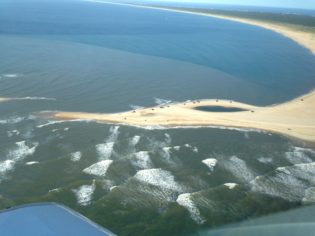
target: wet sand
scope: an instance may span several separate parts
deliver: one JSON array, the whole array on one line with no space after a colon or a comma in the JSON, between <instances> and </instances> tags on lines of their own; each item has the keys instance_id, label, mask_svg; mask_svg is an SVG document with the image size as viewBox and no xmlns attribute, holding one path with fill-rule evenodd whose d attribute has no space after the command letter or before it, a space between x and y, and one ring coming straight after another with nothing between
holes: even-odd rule
<instances>
[{"instance_id":1,"label":"wet sand","mask_svg":"<svg viewBox=\"0 0 315 236\"><path fill-rule=\"evenodd\" d=\"M193 127L204 126L220 126L236 128L255 129L276 133L313 143L315 143L315 91L286 103L264 107L260 107L228 100L218 100L214 99L210 100L191 101L179 103L169 104L135 110L119 113L104 114L92 113L70 112L62 112L50 113L49 116L58 119L84 119L107 123L117 123L140 127L157 126L162 126L172 128L189 126ZM199 106L216 106L240 108L246 110L235 112L214 112L195 110Z\"/></svg>"}]
</instances>

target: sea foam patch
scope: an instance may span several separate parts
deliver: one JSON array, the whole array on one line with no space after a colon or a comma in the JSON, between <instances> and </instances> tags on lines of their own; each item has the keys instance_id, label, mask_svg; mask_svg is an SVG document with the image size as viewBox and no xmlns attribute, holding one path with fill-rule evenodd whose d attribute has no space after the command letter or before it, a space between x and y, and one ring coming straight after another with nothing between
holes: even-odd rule
<instances>
[{"instance_id":1,"label":"sea foam patch","mask_svg":"<svg viewBox=\"0 0 315 236\"><path fill-rule=\"evenodd\" d=\"M4 125L7 124L16 124L21 122L26 118L24 117L23 117L14 116L10 117L6 119L2 119L0 120L0 124Z\"/></svg>"},{"instance_id":2,"label":"sea foam patch","mask_svg":"<svg viewBox=\"0 0 315 236\"><path fill-rule=\"evenodd\" d=\"M285 153L285 157L290 163L295 164L310 163L314 161L310 158L310 155L315 154L315 152L311 149L302 148L298 147L293 147L292 150Z\"/></svg>"},{"instance_id":3,"label":"sea foam patch","mask_svg":"<svg viewBox=\"0 0 315 236\"><path fill-rule=\"evenodd\" d=\"M96 187L95 183L94 179L92 185L83 185L76 189L71 190L74 192L77 199L78 204L83 205L81 206L86 206L90 204Z\"/></svg>"},{"instance_id":4,"label":"sea foam patch","mask_svg":"<svg viewBox=\"0 0 315 236\"><path fill-rule=\"evenodd\" d=\"M135 135L130 141L130 144L135 147L139 142L141 138L139 135Z\"/></svg>"},{"instance_id":5,"label":"sea foam patch","mask_svg":"<svg viewBox=\"0 0 315 236\"><path fill-rule=\"evenodd\" d=\"M184 146L192 150L192 151L197 153L198 152L198 148L195 146L193 146L189 144L184 144Z\"/></svg>"},{"instance_id":6,"label":"sea foam patch","mask_svg":"<svg viewBox=\"0 0 315 236\"><path fill-rule=\"evenodd\" d=\"M199 224L203 224L206 220L201 215L199 210L195 204L192 200L191 195L190 193L185 193L179 195L176 201L177 203L187 209L190 214L191 218L197 223Z\"/></svg>"},{"instance_id":7,"label":"sea foam patch","mask_svg":"<svg viewBox=\"0 0 315 236\"><path fill-rule=\"evenodd\" d=\"M135 158L132 162L133 164L139 168L144 169L148 169L153 167L153 164L151 160L148 152L146 151L141 151L134 154Z\"/></svg>"},{"instance_id":8,"label":"sea foam patch","mask_svg":"<svg viewBox=\"0 0 315 236\"><path fill-rule=\"evenodd\" d=\"M101 176L105 176L107 172L108 168L109 168L113 161L111 160L105 160L95 163L88 167L83 170L84 173L92 175Z\"/></svg>"},{"instance_id":9,"label":"sea foam patch","mask_svg":"<svg viewBox=\"0 0 315 236\"><path fill-rule=\"evenodd\" d=\"M113 152L114 144L114 142L106 142L108 143L98 144L96 146L96 150L99 156L99 159L102 160L109 159L111 156Z\"/></svg>"},{"instance_id":10,"label":"sea foam patch","mask_svg":"<svg viewBox=\"0 0 315 236\"><path fill-rule=\"evenodd\" d=\"M32 165L39 164L39 162L37 161L28 161L30 162L26 162L25 165Z\"/></svg>"},{"instance_id":11,"label":"sea foam patch","mask_svg":"<svg viewBox=\"0 0 315 236\"><path fill-rule=\"evenodd\" d=\"M12 150L10 150L7 156L9 159L17 161L18 160L23 159L28 156L33 155L38 145L38 143L32 143L32 146L28 146L25 141L19 141L21 142L16 142L16 148Z\"/></svg>"},{"instance_id":12,"label":"sea foam patch","mask_svg":"<svg viewBox=\"0 0 315 236\"><path fill-rule=\"evenodd\" d=\"M223 166L228 170L236 177L240 180L246 182L244 183L248 183L255 178L255 176L253 172L247 165L245 161L241 159L236 156L231 156L228 160L223 162Z\"/></svg>"},{"instance_id":13,"label":"sea foam patch","mask_svg":"<svg viewBox=\"0 0 315 236\"><path fill-rule=\"evenodd\" d=\"M168 100L159 98L154 98L154 102L158 105L168 104L172 102L172 100Z\"/></svg>"},{"instance_id":14,"label":"sea foam patch","mask_svg":"<svg viewBox=\"0 0 315 236\"><path fill-rule=\"evenodd\" d=\"M7 174L6 173L14 168L15 161L11 160L6 160L1 162L0 163L0 176L3 175Z\"/></svg>"},{"instance_id":15,"label":"sea foam patch","mask_svg":"<svg viewBox=\"0 0 315 236\"><path fill-rule=\"evenodd\" d=\"M239 184L234 183L224 183L224 186L228 187L229 189L233 189Z\"/></svg>"},{"instance_id":16,"label":"sea foam patch","mask_svg":"<svg viewBox=\"0 0 315 236\"><path fill-rule=\"evenodd\" d=\"M157 169L150 169L142 170L138 171L134 177L137 180L143 183L144 183L159 187L163 189L168 189L173 191L180 192L184 189L183 188L180 184L176 182L173 175L168 171L159 168Z\"/></svg>"},{"instance_id":17,"label":"sea foam patch","mask_svg":"<svg viewBox=\"0 0 315 236\"><path fill-rule=\"evenodd\" d=\"M19 141L21 142L16 142L16 146L12 151L11 149L7 155L7 160L0 162L0 175L4 175L8 172L14 169L16 162L25 158L28 156L33 155L38 145L38 143L33 143L32 145L34 146L28 146L25 141Z\"/></svg>"},{"instance_id":18,"label":"sea foam patch","mask_svg":"<svg viewBox=\"0 0 315 236\"><path fill-rule=\"evenodd\" d=\"M216 166L217 162L217 159L213 158L207 158L209 159L202 160L202 164L203 163L211 170L209 171L213 171L215 166Z\"/></svg>"},{"instance_id":19,"label":"sea foam patch","mask_svg":"<svg viewBox=\"0 0 315 236\"><path fill-rule=\"evenodd\" d=\"M82 157L82 153L79 151L75 152L74 152L70 154L70 160L74 162L80 161L81 157Z\"/></svg>"},{"instance_id":20,"label":"sea foam patch","mask_svg":"<svg viewBox=\"0 0 315 236\"><path fill-rule=\"evenodd\" d=\"M303 199L305 190L311 186L315 185L315 178L314 180L315 172L315 162L311 162L313 163L297 164L291 166L279 167L275 170L263 176L257 176L251 183L252 187L252 191L254 191L274 196L280 197L287 200L292 201L299 201Z\"/></svg>"}]
</instances>

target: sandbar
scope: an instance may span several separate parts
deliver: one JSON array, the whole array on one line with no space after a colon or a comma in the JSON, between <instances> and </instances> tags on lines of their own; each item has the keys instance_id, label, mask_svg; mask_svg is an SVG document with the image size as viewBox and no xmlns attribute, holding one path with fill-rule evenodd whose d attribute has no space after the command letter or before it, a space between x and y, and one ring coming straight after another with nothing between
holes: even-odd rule
<instances>
[{"instance_id":1,"label":"sandbar","mask_svg":"<svg viewBox=\"0 0 315 236\"><path fill-rule=\"evenodd\" d=\"M214 127L218 126L261 130L280 134L311 143L315 143L315 90L308 94L290 101L280 104L262 107L252 105L229 100L220 100L216 99L189 101L179 103L167 104L118 113L94 113L72 112L54 112L49 114L50 117L63 120L84 119L113 124L123 124L140 127L149 127L159 126L171 128L180 127ZM199 106L218 106L230 108L239 108L245 110L234 112L214 112L195 110Z\"/></svg>"}]
</instances>

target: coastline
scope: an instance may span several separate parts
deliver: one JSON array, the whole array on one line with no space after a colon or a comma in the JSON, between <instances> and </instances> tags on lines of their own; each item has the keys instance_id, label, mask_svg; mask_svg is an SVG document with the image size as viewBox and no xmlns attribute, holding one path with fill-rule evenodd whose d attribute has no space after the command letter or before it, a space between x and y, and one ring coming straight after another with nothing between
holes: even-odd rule
<instances>
[{"instance_id":1,"label":"coastline","mask_svg":"<svg viewBox=\"0 0 315 236\"><path fill-rule=\"evenodd\" d=\"M306 94L287 102L270 106L260 107L234 101L220 100L220 101L213 99L164 105L140 109L133 111L109 114L76 112L56 112L50 113L46 116L56 119L64 120L83 119L114 124L122 124L146 128L150 126L171 128L182 127L225 127L230 128L253 129L276 133L312 144L315 144L315 90ZM262 22L255 20L237 18L204 13L158 7L108 2L89 0L90 2L94 2L123 5L134 7L164 10L189 14L201 15L229 20L236 21L261 27L274 31L292 39L315 54L315 38L310 38L311 33L297 31L292 28L285 27L270 23ZM230 112L213 112L196 110L196 106L215 106L244 109L246 111Z\"/></svg>"},{"instance_id":2,"label":"coastline","mask_svg":"<svg viewBox=\"0 0 315 236\"><path fill-rule=\"evenodd\" d=\"M315 108L315 90L310 93L285 103L264 107L260 107L228 100L218 100L214 99L193 101L163 105L124 112L104 114L98 113L68 112L54 112L47 115L55 119L68 120L83 119L114 124L122 124L140 127L164 127L168 128L185 127L224 127L248 129L253 129L276 133L311 143L315 143ZM195 109L199 106L237 108L244 109L244 111L230 112L216 112L202 111Z\"/></svg>"},{"instance_id":3,"label":"coastline","mask_svg":"<svg viewBox=\"0 0 315 236\"><path fill-rule=\"evenodd\" d=\"M206 13L181 9L178 9L161 6L153 6L141 5L126 3L122 3L106 1L92 0L87 0L85 1L98 3L119 5L126 6L142 8L161 10L189 14L204 16L216 18L226 20L257 26L262 28L267 29L280 34L294 41L300 45L307 49L313 54L315 55L315 34L310 32L303 31L280 23L264 22L266 21L260 20L246 19L241 17L229 16L221 14Z\"/></svg>"}]
</instances>

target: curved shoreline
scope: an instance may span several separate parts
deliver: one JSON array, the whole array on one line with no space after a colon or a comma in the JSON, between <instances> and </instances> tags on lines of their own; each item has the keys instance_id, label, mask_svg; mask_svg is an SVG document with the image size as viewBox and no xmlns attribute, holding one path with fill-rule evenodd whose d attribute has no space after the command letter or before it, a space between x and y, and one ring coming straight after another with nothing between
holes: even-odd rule
<instances>
[{"instance_id":1,"label":"curved shoreline","mask_svg":"<svg viewBox=\"0 0 315 236\"><path fill-rule=\"evenodd\" d=\"M257 26L262 28L267 29L280 34L294 41L300 45L307 49L313 54L315 55L315 34L308 32L295 29L283 24L279 23L280 24L270 22L266 22L261 20L256 20L243 18L241 17L229 16L218 14L198 12L194 11L171 8L166 7L162 6L153 6L141 5L126 3L112 2L108 1L90 0L85 0L85 1L98 3L119 5L126 6L141 8L160 10L167 11L203 16L211 17L226 20Z\"/></svg>"},{"instance_id":2,"label":"curved shoreline","mask_svg":"<svg viewBox=\"0 0 315 236\"><path fill-rule=\"evenodd\" d=\"M315 143L315 108L315 90L313 92L285 103L263 107L227 100L218 100L214 99L206 100L198 100L173 104L169 104L118 113L109 113L109 114L74 112L57 112L49 113L48 116L55 119L68 120L82 119L114 124L123 124L145 128L149 126L160 126L169 128L190 126L201 127L223 127L240 128L261 130L280 134L311 143ZM246 111L232 112L217 112L201 111L194 109L199 106L213 106L230 107L243 109Z\"/></svg>"}]
</instances>

